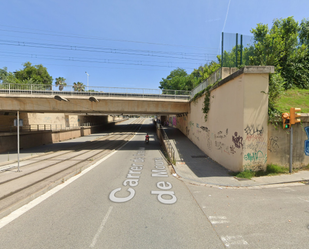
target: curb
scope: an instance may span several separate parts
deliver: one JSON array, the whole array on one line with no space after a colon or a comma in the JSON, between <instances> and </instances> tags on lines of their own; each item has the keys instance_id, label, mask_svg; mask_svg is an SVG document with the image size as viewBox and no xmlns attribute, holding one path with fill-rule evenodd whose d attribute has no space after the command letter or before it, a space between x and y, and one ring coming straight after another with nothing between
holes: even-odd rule
<instances>
[{"instance_id":1,"label":"curb","mask_svg":"<svg viewBox=\"0 0 309 249\"><path fill-rule=\"evenodd\" d=\"M223 188L234 189L258 189L273 188L283 186L302 186L307 185L301 182L303 181L309 181L309 180L305 179L292 181L288 182L271 183L265 184L255 185L235 186L228 185L222 184L217 184L205 182L181 176L182 175L177 172L177 168L176 165L171 164L173 169L175 172L175 174L171 174L175 177L184 182L194 185L209 187L213 187L221 189Z\"/></svg>"}]
</instances>

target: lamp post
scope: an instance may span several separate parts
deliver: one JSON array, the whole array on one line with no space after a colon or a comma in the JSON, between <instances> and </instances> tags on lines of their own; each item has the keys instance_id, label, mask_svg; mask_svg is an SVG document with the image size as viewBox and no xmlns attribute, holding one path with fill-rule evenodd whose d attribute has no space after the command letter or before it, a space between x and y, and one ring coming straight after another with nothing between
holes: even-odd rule
<instances>
[{"instance_id":1,"label":"lamp post","mask_svg":"<svg viewBox=\"0 0 309 249\"><path fill-rule=\"evenodd\" d=\"M87 74L87 88L89 92L89 75L86 71L85 73Z\"/></svg>"}]
</instances>

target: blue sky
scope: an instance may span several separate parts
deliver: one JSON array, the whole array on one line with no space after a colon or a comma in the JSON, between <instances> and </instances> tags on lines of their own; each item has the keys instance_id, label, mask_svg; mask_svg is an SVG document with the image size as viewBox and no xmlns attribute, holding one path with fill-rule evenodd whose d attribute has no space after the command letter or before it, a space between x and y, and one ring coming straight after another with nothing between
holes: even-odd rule
<instances>
[{"instance_id":1,"label":"blue sky","mask_svg":"<svg viewBox=\"0 0 309 249\"><path fill-rule=\"evenodd\" d=\"M9 71L22 69L22 64L29 61L33 64L43 64L53 78L61 76L66 78L68 86L78 81L87 84L86 70L89 74L89 86L102 86L148 88L157 89L162 78L166 77L170 72L178 67L183 68L189 73L199 66L216 59L216 55L220 53L221 32L236 33L250 35L250 30L256 27L257 23L268 24L270 28L274 19L292 16L299 22L304 18L309 18L309 0L303 0L189 0L159 0L155 1L143 0L116 0L112 1L98 0L11 0L1 2L0 29L0 68L7 67Z\"/></svg>"}]
</instances>

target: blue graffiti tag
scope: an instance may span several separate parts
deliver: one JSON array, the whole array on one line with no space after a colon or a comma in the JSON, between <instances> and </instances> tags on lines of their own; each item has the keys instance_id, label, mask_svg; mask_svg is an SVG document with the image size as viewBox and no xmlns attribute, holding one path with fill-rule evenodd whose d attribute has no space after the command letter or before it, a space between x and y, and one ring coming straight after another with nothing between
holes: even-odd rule
<instances>
[{"instance_id":1,"label":"blue graffiti tag","mask_svg":"<svg viewBox=\"0 0 309 249\"><path fill-rule=\"evenodd\" d=\"M304 128L306 132L308 139L308 140L305 140L304 151L305 151L305 155L308 156L309 156L309 130L309 126L308 126Z\"/></svg>"}]
</instances>

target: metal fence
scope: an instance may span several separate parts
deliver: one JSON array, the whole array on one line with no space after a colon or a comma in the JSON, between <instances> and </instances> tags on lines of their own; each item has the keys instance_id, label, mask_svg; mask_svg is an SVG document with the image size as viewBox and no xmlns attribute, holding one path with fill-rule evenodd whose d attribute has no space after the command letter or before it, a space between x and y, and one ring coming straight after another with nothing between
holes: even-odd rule
<instances>
[{"instance_id":1,"label":"metal fence","mask_svg":"<svg viewBox=\"0 0 309 249\"><path fill-rule=\"evenodd\" d=\"M205 89L207 86L216 82L222 78L222 71L220 67L219 69L212 74L206 80L201 83L191 91L191 98L192 98L199 92Z\"/></svg>"},{"instance_id":2,"label":"metal fence","mask_svg":"<svg viewBox=\"0 0 309 249\"><path fill-rule=\"evenodd\" d=\"M84 96L121 97L148 98L171 99L179 99L190 100L190 91L157 89L139 88L110 87L106 87L102 86L98 87L85 87L82 89L77 89L72 86L59 86L53 85L31 84L24 84L2 83L0 86L0 94L15 94L38 95L50 95L73 96Z\"/></svg>"},{"instance_id":3,"label":"metal fence","mask_svg":"<svg viewBox=\"0 0 309 249\"><path fill-rule=\"evenodd\" d=\"M157 133L160 141L168 155L168 158L170 162L174 164L175 160L176 162L175 151L167 135L164 130L163 128L162 130L162 125L155 122L156 128L158 132Z\"/></svg>"},{"instance_id":4,"label":"metal fence","mask_svg":"<svg viewBox=\"0 0 309 249\"><path fill-rule=\"evenodd\" d=\"M95 124L88 123L84 123L80 126L76 125L74 126L70 126L68 127L62 124L35 124L20 126L20 130L23 131L56 131L63 130L78 129L82 127L87 127L92 126ZM0 132L15 132L17 131L17 127L15 126L7 126L1 125L0 128Z\"/></svg>"},{"instance_id":5,"label":"metal fence","mask_svg":"<svg viewBox=\"0 0 309 249\"><path fill-rule=\"evenodd\" d=\"M249 54L252 49L253 49L254 45L254 37L240 34L236 33L226 33L222 32L221 56L221 67L238 67L244 65L250 65L249 58Z\"/></svg>"}]
</instances>

